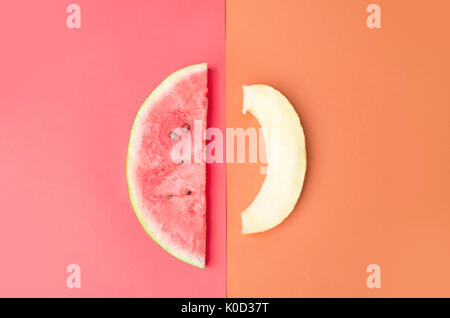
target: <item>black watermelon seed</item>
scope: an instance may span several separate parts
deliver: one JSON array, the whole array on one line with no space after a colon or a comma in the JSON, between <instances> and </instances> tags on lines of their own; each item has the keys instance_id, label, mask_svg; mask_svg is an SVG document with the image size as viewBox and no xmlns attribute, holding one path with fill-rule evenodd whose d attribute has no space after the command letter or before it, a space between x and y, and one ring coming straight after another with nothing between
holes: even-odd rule
<instances>
[{"instance_id":1,"label":"black watermelon seed","mask_svg":"<svg viewBox=\"0 0 450 318\"><path fill-rule=\"evenodd\" d=\"M168 198L170 201L173 197L173 195L171 193L169 196L168 194Z\"/></svg>"},{"instance_id":2,"label":"black watermelon seed","mask_svg":"<svg viewBox=\"0 0 450 318\"><path fill-rule=\"evenodd\" d=\"M188 195L190 195L192 193L189 189L186 193Z\"/></svg>"},{"instance_id":3,"label":"black watermelon seed","mask_svg":"<svg viewBox=\"0 0 450 318\"><path fill-rule=\"evenodd\" d=\"M190 125L188 124L184 125L183 128L184 132L188 132L190 129Z\"/></svg>"}]
</instances>

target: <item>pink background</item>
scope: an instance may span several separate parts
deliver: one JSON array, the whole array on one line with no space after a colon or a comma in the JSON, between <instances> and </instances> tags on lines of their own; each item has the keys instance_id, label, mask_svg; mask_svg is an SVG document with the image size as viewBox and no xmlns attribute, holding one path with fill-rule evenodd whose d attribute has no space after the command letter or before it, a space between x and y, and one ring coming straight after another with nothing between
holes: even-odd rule
<instances>
[{"instance_id":1,"label":"pink background","mask_svg":"<svg viewBox=\"0 0 450 318\"><path fill-rule=\"evenodd\" d=\"M76 1L81 7L81 29L67 29L66 22L68 1L49 1L10 1L3 3L0 12L0 88L0 214L0 296L81 297L87 296L122 297L225 297L225 166L221 165L208 165L208 224L209 228L207 266L203 271L180 262L158 247L139 225L129 203L125 172L125 162L129 132L137 109L154 87L169 74L185 65L209 62L210 100L209 126L225 128L224 82L225 26L223 0L157 1ZM66 266L72 263L81 265L81 289L66 288Z\"/></svg>"}]
</instances>

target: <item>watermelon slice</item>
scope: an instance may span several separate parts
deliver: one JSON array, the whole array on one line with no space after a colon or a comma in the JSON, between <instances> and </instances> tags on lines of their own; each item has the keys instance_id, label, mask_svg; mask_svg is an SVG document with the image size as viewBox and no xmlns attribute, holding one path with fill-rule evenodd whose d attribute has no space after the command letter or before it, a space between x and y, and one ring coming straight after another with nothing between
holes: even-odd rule
<instances>
[{"instance_id":1,"label":"watermelon slice","mask_svg":"<svg viewBox=\"0 0 450 318\"><path fill-rule=\"evenodd\" d=\"M130 199L137 217L145 230L164 250L183 261L200 268L205 268L206 234L206 198L205 193L206 173L204 156L205 150L204 134L206 129L207 107L207 63L185 67L165 79L149 96L138 111L132 127L127 154L127 179ZM192 146L191 160L174 159L173 149L188 140ZM200 135L200 148L197 144Z\"/></svg>"}]
</instances>

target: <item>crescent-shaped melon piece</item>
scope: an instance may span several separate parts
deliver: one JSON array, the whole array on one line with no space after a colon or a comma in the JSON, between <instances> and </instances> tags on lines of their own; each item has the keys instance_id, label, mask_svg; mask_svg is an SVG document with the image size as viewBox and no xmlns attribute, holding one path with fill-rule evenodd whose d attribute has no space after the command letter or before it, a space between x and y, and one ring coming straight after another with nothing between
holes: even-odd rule
<instances>
[{"instance_id":1,"label":"crescent-shaped melon piece","mask_svg":"<svg viewBox=\"0 0 450 318\"><path fill-rule=\"evenodd\" d=\"M242 234L248 234L266 231L280 224L293 210L302 190L306 168L306 159L305 138L299 117L288 99L278 91L267 85L250 85L243 87L244 100L243 105L243 113L249 112L254 115L262 127L266 150L267 166L267 175L258 193L250 205L241 213L242 227Z\"/></svg>"}]
</instances>

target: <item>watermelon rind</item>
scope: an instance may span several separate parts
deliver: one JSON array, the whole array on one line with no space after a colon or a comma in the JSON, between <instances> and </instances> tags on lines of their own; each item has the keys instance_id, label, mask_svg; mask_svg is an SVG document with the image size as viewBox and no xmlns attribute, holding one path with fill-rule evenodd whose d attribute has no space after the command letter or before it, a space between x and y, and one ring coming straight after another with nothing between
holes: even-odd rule
<instances>
[{"instance_id":1,"label":"watermelon rind","mask_svg":"<svg viewBox=\"0 0 450 318\"><path fill-rule=\"evenodd\" d=\"M127 154L126 167L127 182L130 201L137 218L146 232L160 247L173 256L186 263L202 269L205 269L205 262L203 258L196 257L174 246L170 246L169 242L164 242L163 233L159 233L154 225L148 223L144 215L143 208L142 208L136 192L133 187L134 181L133 168L136 161L135 156L137 146L135 141L139 139L140 134L142 133L143 121L148 113L152 108L154 104L159 98L163 96L180 80L196 72L204 72L207 68L207 63L202 63L185 67L171 74L156 87L146 99L138 111L133 123L130 135Z\"/></svg>"}]
</instances>

